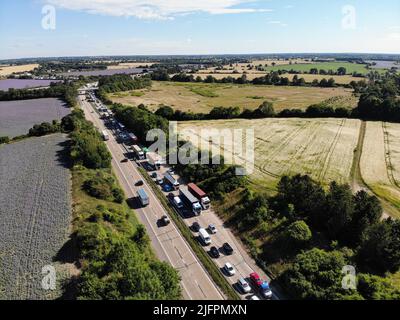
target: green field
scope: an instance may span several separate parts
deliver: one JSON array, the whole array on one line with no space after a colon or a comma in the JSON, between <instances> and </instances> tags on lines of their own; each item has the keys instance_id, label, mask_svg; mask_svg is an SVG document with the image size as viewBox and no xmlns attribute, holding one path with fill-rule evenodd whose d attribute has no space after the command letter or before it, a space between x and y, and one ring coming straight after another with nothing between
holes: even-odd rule
<instances>
[{"instance_id":1,"label":"green field","mask_svg":"<svg viewBox=\"0 0 400 320\"><path fill-rule=\"evenodd\" d=\"M198 113L202 112L207 113L214 107L218 106L229 107L236 106L241 108L256 109L265 100L273 102L275 110L279 111L286 108L294 108L305 109L312 104L320 103L329 99L341 102L344 107L351 108L355 107L357 103L357 99L352 94L352 90L339 87L335 88L302 87L280 86L266 86L223 84L189 83L167 82L159 82L153 81L153 87L139 91L119 93L110 94L108 98L114 102L135 106L142 104L148 106L150 110L155 110L161 105L167 105L177 110L194 112Z\"/></svg>"},{"instance_id":2,"label":"green field","mask_svg":"<svg viewBox=\"0 0 400 320\"><path fill-rule=\"evenodd\" d=\"M265 68L266 71L290 70L294 70L298 72L305 73L309 73L310 69L317 68L318 70L322 69L327 71L330 70L337 71L338 68L342 67L346 68L347 74L351 74L355 72L358 73L365 74L369 72L369 71L364 64L359 64L347 62L317 62L319 63L301 64L284 65L270 66Z\"/></svg>"}]
</instances>

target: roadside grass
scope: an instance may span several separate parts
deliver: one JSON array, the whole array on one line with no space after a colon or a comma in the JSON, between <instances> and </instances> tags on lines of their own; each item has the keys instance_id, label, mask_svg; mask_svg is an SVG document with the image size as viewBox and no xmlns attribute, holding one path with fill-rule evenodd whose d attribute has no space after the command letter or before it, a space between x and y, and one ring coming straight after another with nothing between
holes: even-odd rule
<instances>
[{"instance_id":1,"label":"roadside grass","mask_svg":"<svg viewBox=\"0 0 400 320\"><path fill-rule=\"evenodd\" d=\"M118 223L112 224L103 222L107 227L119 232L130 234L134 234L140 224L134 212L125 201L121 204L92 197L83 190L83 186L86 181L91 178L99 172L103 171L114 176L116 182L117 180L110 169L98 169L94 170L88 169L82 166L76 166L71 169L72 175L72 186L73 208L74 221L73 226L75 232L81 225L81 224L86 222L92 214L98 210L99 206L102 206L106 208L110 211L116 212L121 216L125 218L122 223ZM154 258L155 256L149 245L146 254L149 257Z\"/></svg>"},{"instance_id":2,"label":"roadside grass","mask_svg":"<svg viewBox=\"0 0 400 320\"><path fill-rule=\"evenodd\" d=\"M219 269L211 259L207 253L200 245L187 226L181 218L171 206L162 192L155 183L149 176L143 168L139 167L139 170L141 174L151 187L162 204L167 211L170 217L171 217L183 236L203 265L214 281L230 300L240 300L239 296L235 290L227 281L222 274Z\"/></svg>"},{"instance_id":3,"label":"roadside grass","mask_svg":"<svg viewBox=\"0 0 400 320\"><path fill-rule=\"evenodd\" d=\"M379 197L385 200L393 206L393 208L392 209L386 208L386 210L390 211L389 214L397 218L400 218L400 199L393 189L394 188L393 186L389 186L374 184L370 184L368 185L375 194Z\"/></svg>"}]
</instances>

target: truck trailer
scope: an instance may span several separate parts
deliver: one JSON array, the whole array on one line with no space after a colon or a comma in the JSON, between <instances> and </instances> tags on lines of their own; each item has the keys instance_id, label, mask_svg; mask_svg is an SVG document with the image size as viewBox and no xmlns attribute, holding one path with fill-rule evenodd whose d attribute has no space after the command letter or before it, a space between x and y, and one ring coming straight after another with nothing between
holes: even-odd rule
<instances>
[{"instance_id":1,"label":"truck trailer","mask_svg":"<svg viewBox=\"0 0 400 320\"><path fill-rule=\"evenodd\" d=\"M192 195L186 187L182 187L181 189L180 187L180 197L182 200L191 210L197 216L201 214L201 206L197 198Z\"/></svg>"},{"instance_id":2,"label":"truck trailer","mask_svg":"<svg viewBox=\"0 0 400 320\"><path fill-rule=\"evenodd\" d=\"M102 136L104 141L108 141L110 138L108 132L105 130L102 131Z\"/></svg>"},{"instance_id":3,"label":"truck trailer","mask_svg":"<svg viewBox=\"0 0 400 320\"><path fill-rule=\"evenodd\" d=\"M147 156L148 162L151 166L157 170L159 170L161 166L161 156L160 156L156 153L150 152L146 154L148 155Z\"/></svg>"},{"instance_id":4,"label":"truck trailer","mask_svg":"<svg viewBox=\"0 0 400 320\"><path fill-rule=\"evenodd\" d=\"M171 184L174 188L176 190L180 189L179 188L180 183L179 185L179 183L171 174L167 173L164 175L164 179L165 179L167 183Z\"/></svg>"},{"instance_id":5,"label":"truck trailer","mask_svg":"<svg viewBox=\"0 0 400 320\"><path fill-rule=\"evenodd\" d=\"M136 154L137 158L141 160L145 159L145 157L144 153L141 148L137 145L133 145L132 148L133 152Z\"/></svg>"},{"instance_id":6,"label":"truck trailer","mask_svg":"<svg viewBox=\"0 0 400 320\"><path fill-rule=\"evenodd\" d=\"M210 200L206 193L195 184L193 183L189 183L188 186L189 191L199 200L203 210L206 210L210 208Z\"/></svg>"},{"instance_id":7,"label":"truck trailer","mask_svg":"<svg viewBox=\"0 0 400 320\"><path fill-rule=\"evenodd\" d=\"M149 198L147 194L144 189L139 189L137 193L139 199L143 207L147 206L148 204L149 206Z\"/></svg>"}]
</instances>

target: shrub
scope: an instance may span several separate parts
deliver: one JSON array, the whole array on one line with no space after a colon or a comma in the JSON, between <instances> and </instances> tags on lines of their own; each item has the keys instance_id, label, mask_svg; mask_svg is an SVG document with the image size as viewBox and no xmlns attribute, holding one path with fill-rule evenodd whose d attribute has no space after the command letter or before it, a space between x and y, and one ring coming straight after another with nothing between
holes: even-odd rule
<instances>
[{"instance_id":1,"label":"shrub","mask_svg":"<svg viewBox=\"0 0 400 320\"><path fill-rule=\"evenodd\" d=\"M297 247L299 247L303 246L308 243L311 239L312 237L312 233L309 227L305 222L301 220L302 221L297 221L291 224L288 228L285 233L286 237L289 242Z\"/></svg>"},{"instance_id":2,"label":"shrub","mask_svg":"<svg viewBox=\"0 0 400 320\"><path fill-rule=\"evenodd\" d=\"M0 144L5 144L9 142L10 140L8 136L3 136L1 137L0 138Z\"/></svg>"}]
</instances>

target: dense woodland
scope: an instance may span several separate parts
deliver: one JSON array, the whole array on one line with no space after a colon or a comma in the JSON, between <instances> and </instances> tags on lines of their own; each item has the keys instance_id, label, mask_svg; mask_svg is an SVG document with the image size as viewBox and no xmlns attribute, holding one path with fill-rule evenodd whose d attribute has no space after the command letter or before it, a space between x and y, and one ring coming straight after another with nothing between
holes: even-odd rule
<instances>
[{"instance_id":1,"label":"dense woodland","mask_svg":"<svg viewBox=\"0 0 400 320\"><path fill-rule=\"evenodd\" d=\"M116 75L100 77L99 82L99 88L98 93L100 97L105 98L105 94L114 92L134 90L141 89L151 86L151 80L149 76L137 77L133 78L132 76L124 74L116 74Z\"/></svg>"}]
</instances>

